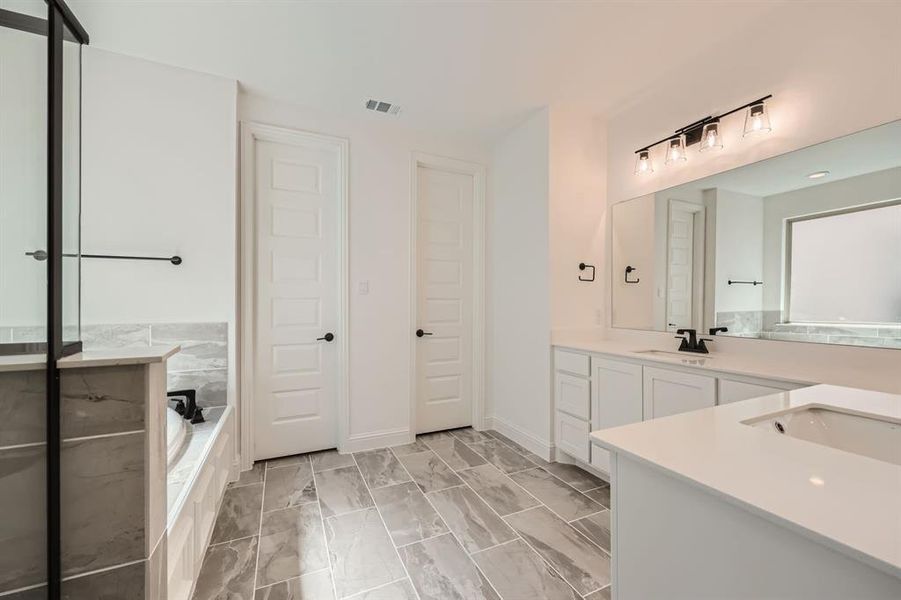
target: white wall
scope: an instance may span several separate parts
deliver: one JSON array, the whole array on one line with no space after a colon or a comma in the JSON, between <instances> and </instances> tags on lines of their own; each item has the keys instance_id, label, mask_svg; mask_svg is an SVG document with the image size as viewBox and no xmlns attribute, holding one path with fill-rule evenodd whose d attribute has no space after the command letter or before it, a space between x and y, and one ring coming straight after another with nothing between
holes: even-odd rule
<instances>
[{"instance_id":1,"label":"white wall","mask_svg":"<svg viewBox=\"0 0 901 600\"><path fill-rule=\"evenodd\" d=\"M612 230L611 249L613 277L611 283L613 304L612 323L618 327L641 329L654 329L655 323L657 285L665 285L665 209L663 213L663 237L658 237L657 217L660 213L655 196L650 194L611 207L611 218L615 226ZM631 282L638 279L638 283L626 283L624 275L627 265L637 269L628 275ZM658 261L656 249L664 247L664 261Z\"/></svg>"},{"instance_id":2,"label":"white wall","mask_svg":"<svg viewBox=\"0 0 901 600\"><path fill-rule=\"evenodd\" d=\"M83 56L82 250L86 253L162 256L180 255L184 261L179 267L168 263L82 259L82 317L84 323L227 322L229 331L229 365L236 365L236 117L237 85L235 81L86 47ZM228 398L235 398L237 368L229 368Z\"/></svg>"},{"instance_id":3,"label":"white wall","mask_svg":"<svg viewBox=\"0 0 901 600\"><path fill-rule=\"evenodd\" d=\"M488 230L489 263L487 280L488 352L488 397L492 405L489 409L497 427L507 427L519 434L519 441L549 447L551 438L550 359L551 315L549 277L549 111L545 107L508 133L494 148L490 168L490 192Z\"/></svg>"},{"instance_id":4,"label":"white wall","mask_svg":"<svg viewBox=\"0 0 901 600\"><path fill-rule=\"evenodd\" d=\"M728 285L728 280L748 280L767 281L763 274L764 233L763 226L764 215L763 200L757 197L720 188L715 190L715 294L714 299L716 312L733 311L762 311L762 286Z\"/></svg>"},{"instance_id":5,"label":"white wall","mask_svg":"<svg viewBox=\"0 0 901 600\"><path fill-rule=\"evenodd\" d=\"M411 152L419 151L483 164L487 164L488 152L468 139L450 139L405 129L401 121L387 116L365 114L355 119L324 114L282 102L241 94L239 98L239 119L342 137L349 139L350 324L349 434L352 447L378 446L380 437L402 436L410 430L411 364L410 246L411 238ZM360 281L369 281L369 293L363 296L358 293Z\"/></svg>"},{"instance_id":6,"label":"white wall","mask_svg":"<svg viewBox=\"0 0 901 600\"><path fill-rule=\"evenodd\" d=\"M83 282L82 315L84 324L183 321L235 321L236 300L236 81L85 47L83 61L83 159L82 248L85 253L161 256L180 255L184 262L177 267L168 263L83 259Z\"/></svg>"},{"instance_id":7,"label":"white wall","mask_svg":"<svg viewBox=\"0 0 901 600\"><path fill-rule=\"evenodd\" d=\"M855 4L821 4L814 11L805 3L785 3L780 9L780 19L767 22L767 39L759 39L749 26L747 38L733 38L730 52L685 57L686 67L649 86L641 97L608 119L607 204L642 195L901 118L901 78L890 76L897 71L897 56L901 55L901 39L896 33L897 3L867 3L865 11ZM741 138L742 114L722 120L725 150L701 155L690 148L688 162L665 168L658 147L653 175L644 178L634 175L634 150L703 115L719 112L768 93L775 94L770 105L773 132L758 138ZM897 368L897 351L743 339L720 338L713 350L753 356L764 353L796 362L841 363L858 368L857 376L837 382L865 387L887 383L886 374ZM650 346L672 347L671 334L609 328L608 336Z\"/></svg>"}]
</instances>

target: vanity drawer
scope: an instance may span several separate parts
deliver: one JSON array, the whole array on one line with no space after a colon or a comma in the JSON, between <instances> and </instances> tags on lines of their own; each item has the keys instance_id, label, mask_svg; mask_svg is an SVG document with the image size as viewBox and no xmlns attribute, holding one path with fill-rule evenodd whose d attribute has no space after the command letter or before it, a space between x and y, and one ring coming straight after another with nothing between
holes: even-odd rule
<instances>
[{"instance_id":1,"label":"vanity drawer","mask_svg":"<svg viewBox=\"0 0 901 600\"><path fill-rule=\"evenodd\" d=\"M589 355L557 349L554 354L554 367L556 371L564 371L585 377L590 376L590 360Z\"/></svg>"},{"instance_id":2,"label":"vanity drawer","mask_svg":"<svg viewBox=\"0 0 901 600\"><path fill-rule=\"evenodd\" d=\"M590 461L590 443L589 439L590 423L586 420L579 419L557 410L556 415L556 444L559 449L573 457L586 462Z\"/></svg>"},{"instance_id":3,"label":"vanity drawer","mask_svg":"<svg viewBox=\"0 0 901 600\"><path fill-rule=\"evenodd\" d=\"M590 420L590 380L558 372L555 376L555 403L556 409L585 420Z\"/></svg>"}]
</instances>

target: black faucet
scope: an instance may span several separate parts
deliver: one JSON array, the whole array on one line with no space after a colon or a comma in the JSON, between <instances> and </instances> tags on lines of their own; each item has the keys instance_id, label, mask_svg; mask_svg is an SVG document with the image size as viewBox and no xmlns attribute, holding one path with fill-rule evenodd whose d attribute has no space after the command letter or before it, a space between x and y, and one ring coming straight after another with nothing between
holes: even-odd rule
<instances>
[{"instance_id":1,"label":"black faucet","mask_svg":"<svg viewBox=\"0 0 901 600\"><path fill-rule=\"evenodd\" d=\"M682 340L678 349L678 351L697 353L708 354L709 352L706 346L706 341L714 341L706 338L697 339L697 333L695 329L678 329L676 333L680 335L674 336ZM688 338L684 337L684 333L688 335Z\"/></svg>"},{"instance_id":2,"label":"black faucet","mask_svg":"<svg viewBox=\"0 0 901 600\"><path fill-rule=\"evenodd\" d=\"M722 326L719 327L709 328L709 335L714 336L719 332L723 332L724 333L728 332L728 327Z\"/></svg>"},{"instance_id":3,"label":"black faucet","mask_svg":"<svg viewBox=\"0 0 901 600\"><path fill-rule=\"evenodd\" d=\"M196 390L192 389L167 392L167 397L176 399L176 412L193 424L201 423L205 421L202 414L203 408L196 405Z\"/></svg>"}]
</instances>

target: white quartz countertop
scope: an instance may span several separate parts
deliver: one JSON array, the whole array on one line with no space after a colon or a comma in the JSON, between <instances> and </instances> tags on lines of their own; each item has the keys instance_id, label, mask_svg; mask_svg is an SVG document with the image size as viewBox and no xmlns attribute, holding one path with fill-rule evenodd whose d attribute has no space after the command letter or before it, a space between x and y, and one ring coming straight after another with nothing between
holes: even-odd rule
<instances>
[{"instance_id":1,"label":"white quartz countertop","mask_svg":"<svg viewBox=\"0 0 901 600\"><path fill-rule=\"evenodd\" d=\"M745 376L809 385L823 382L828 373L823 373L831 367L824 365L811 369L797 363L769 358L764 352L757 356L739 355L714 350L709 354L677 353L677 346L660 351L677 355L648 353L641 350L657 349L654 346L637 342L631 342L608 340L563 339L554 339L553 346L585 352L611 355L653 363L663 366L680 366L697 368L718 373Z\"/></svg>"},{"instance_id":2,"label":"white quartz countertop","mask_svg":"<svg viewBox=\"0 0 901 600\"><path fill-rule=\"evenodd\" d=\"M162 362L181 350L180 345L156 345L149 346L122 348L89 350L60 359L57 364L60 369L105 366L138 364Z\"/></svg>"},{"instance_id":3,"label":"white quartz countertop","mask_svg":"<svg viewBox=\"0 0 901 600\"><path fill-rule=\"evenodd\" d=\"M901 466L783 435L766 428L749 426L741 422L766 414L811 404L825 405L901 421L901 395L828 385L810 387L591 433L594 442L615 453L623 454L718 495L726 500L901 579Z\"/></svg>"}]
</instances>

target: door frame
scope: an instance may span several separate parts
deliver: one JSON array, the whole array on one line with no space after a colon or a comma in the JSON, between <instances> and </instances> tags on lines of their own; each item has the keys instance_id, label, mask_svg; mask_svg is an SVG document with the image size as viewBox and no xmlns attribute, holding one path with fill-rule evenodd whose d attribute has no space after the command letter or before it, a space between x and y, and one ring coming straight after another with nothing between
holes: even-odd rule
<instances>
[{"instance_id":1,"label":"door frame","mask_svg":"<svg viewBox=\"0 0 901 600\"><path fill-rule=\"evenodd\" d=\"M484 407L485 371L484 367L485 345L485 227L486 167L481 164L414 151L411 155L410 260L410 370L410 442L415 439L417 424L417 339L414 333L418 326L418 217L419 185L418 168L423 167L469 175L473 177L473 224L472 348L472 426L478 430L484 427Z\"/></svg>"},{"instance_id":2,"label":"door frame","mask_svg":"<svg viewBox=\"0 0 901 600\"><path fill-rule=\"evenodd\" d=\"M706 205L670 198L667 203L666 238L666 288L664 315L664 323L669 333L669 277L670 255L670 239L673 209L676 208L693 214L692 225L693 240L692 245L692 274L693 278L691 291L692 303L692 318L695 328L699 331L703 329L705 301L707 239L706 224Z\"/></svg>"},{"instance_id":3,"label":"door frame","mask_svg":"<svg viewBox=\"0 0 901 600\"><path fill-rule=\"evenodd\" d=\"M338 152L339 170L338 245L339 280L338 284L337 365L337 437L340 449L348 433L349 363L348 260L349 255L348 210L349 143L347 139L310 132L291 129L243 120L240 124L241 147L240 162L240 182L239 247L240 282L238 319L239 323L240 405L240 436L238 444L241 470L247 470L253 467L255 426L254 407L255 374L256 262L256 216L254 155L255 145L259 141L301 146L308 141L332 145Z\"/></svg>"}]
</instances>

